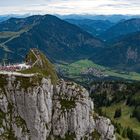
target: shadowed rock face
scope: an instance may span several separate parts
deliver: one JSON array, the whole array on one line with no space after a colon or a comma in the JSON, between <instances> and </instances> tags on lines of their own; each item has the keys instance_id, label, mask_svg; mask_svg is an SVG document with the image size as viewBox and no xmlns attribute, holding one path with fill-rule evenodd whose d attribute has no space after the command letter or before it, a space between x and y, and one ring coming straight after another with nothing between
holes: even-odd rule
<instances>
[{"instance_id":1,"label":"shadowed rock face","mask_svg":"<svg viewBox=\"0 0 140 140\"><path fill-rule=\"evenodd\" d=\"M62 138L65 139L69 138L70 139L80 140L86 138L89 140L94 140L94 136L93 134L96 129L100 135L103 140L107 139L111 140L115 139L114 132L114 128L108 119L101 117L93 118L93 113L94 105L90 98L89 99L89 94L87 90L73 82L65 82L64 80L60 80L55 87L51 84L51 80L44 78L39 82L35 85L31 85L25 88L23 85L23 80L17 80L17 77L10 76L6 78L7 83L0 86L0 139L5 140L16 140L14 139L21 140L47 140L45 139L53 140ZM33 79L28 79L31 81Z\"/></svg>"}]
</instances>

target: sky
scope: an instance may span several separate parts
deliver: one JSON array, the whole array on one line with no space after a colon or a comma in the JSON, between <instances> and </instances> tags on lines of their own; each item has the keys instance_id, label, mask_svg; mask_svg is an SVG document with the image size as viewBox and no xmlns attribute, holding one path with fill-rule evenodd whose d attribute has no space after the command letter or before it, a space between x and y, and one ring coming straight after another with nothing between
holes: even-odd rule
<instances>
[{"instance_id":1,"label":"sky","mask_svg":"<svg viewBox=\"0 0 140 140\"><path fill-rule=\"evenodd\" d=\"M28 13L33 14L58 14L62 15L75 14L100 14L107 15L116 14L120 14L127 15L125 14L134 15L140 15L140 0L0 0L0 15L7 14L24 14Z\"/></svg>"}]
</instances>

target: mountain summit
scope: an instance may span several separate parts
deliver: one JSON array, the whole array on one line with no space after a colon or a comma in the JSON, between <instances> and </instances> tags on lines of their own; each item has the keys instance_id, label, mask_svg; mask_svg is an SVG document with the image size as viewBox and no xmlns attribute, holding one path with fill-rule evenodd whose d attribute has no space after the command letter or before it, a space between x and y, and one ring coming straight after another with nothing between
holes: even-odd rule
<instances>
[{"instance_id":1,"label":"mountain summit","mask_svg":"<svg viewBox=\"0 0 140 140\"><path fill-rule=\"evenodd\" d=\"M53 84L57 84L56 83L58 79L55 69L53 65L42 52L35 48L34 48L30 49L30 50L26 57L26 64L31 65L31 68L27 69L22 71L22 73L35 73L42 77L49 77L51 80Z\"/></svg>"}]
</instances>

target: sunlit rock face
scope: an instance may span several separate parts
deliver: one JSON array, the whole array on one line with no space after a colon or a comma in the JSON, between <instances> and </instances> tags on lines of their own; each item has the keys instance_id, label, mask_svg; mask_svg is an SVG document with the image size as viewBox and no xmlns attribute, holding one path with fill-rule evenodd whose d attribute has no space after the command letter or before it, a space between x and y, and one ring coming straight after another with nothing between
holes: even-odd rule
<instances>
[{"instance_id":1,"label":"sunlit rock face","mask_svg":"<svg viewBox=\"0 0 140 140\"><path fill-rule=\"evenodd\" d=\"M114 133L114 127L111 123L110 119L103 117L100 116L95 120L96 126L97 131L101 134L101 139L106 140L115 140L116 139Z\"/></svg>"},{"instance_id":2,"label":"sunlit rock face","mask_svg":"<svg viewBox=\"0 0 140 140\"><path fill-rule=\"evenodd\" d=\"M26 85L25 79L20 80L13 76L8 76L10 77L6 78L7 82L5 85L0 85L0 139L3 140L57 140L61 139L80 140L82 139L93 140L95 139L95 129L99 134L101 139L107 139L111 140L115 139L114 134L114 128L111 124L110 120L102 117L94 118L93 115L94 109L94 105L89 96L88 91L84 88L75 83L71 82L67 82L63 80L59 80L55 86L52 84L50 79L44 78L39 82L36 85L31 83L33 83L32 79L28 79L30 80L30 85Z\"/></svg>"}]
</instances>

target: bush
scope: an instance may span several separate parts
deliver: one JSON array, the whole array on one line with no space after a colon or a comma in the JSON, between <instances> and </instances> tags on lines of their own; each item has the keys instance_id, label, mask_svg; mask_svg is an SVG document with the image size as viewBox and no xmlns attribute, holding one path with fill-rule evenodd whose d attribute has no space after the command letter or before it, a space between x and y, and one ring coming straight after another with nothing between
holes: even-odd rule
<instances>
[{"instance_id":1,"label":"bush","mask_svg":"<svg viewBox=\"0 0 140 140\"><path fill-rule=\"evenodd\" d=\"M121 111L122 113L121 108L117 108L119 109L116 109L114 116L114 118L118 118L121 117Z\"/></svg>"},{"instance_id":2,"label":"bush","mask_svg":"<svg viewBox=\"0 0 140 140\"><path fill-rule=\"evenodd\" d=\"M139 122L140 122L140 107L138 107L134 109L133 113L133 117L136 117Z\"/></svg>"},{"instance_id":3,"label":"bush","mask_svg":"<svg viewBox=\"0 0 140 140\"><path fill-rule=\"evenodd\" d=\"M127 135L130 140L134 140L133 131L132 129L128 127L127 130Z\"/></svg>"}]
</instances>

